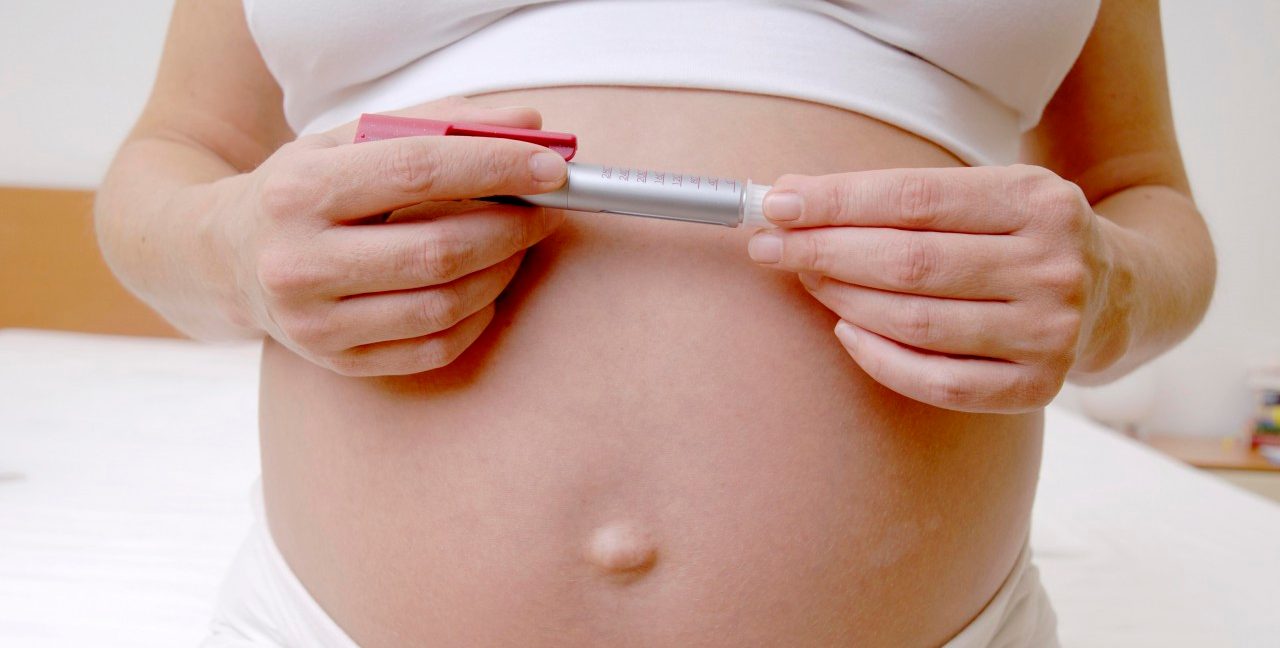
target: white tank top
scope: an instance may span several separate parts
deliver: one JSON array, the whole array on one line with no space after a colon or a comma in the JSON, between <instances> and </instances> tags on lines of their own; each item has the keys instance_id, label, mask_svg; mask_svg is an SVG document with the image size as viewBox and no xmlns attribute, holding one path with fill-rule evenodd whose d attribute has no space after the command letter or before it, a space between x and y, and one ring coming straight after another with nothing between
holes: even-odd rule
<instances>
[{"instance_id":1,"label":"white tank top","mask_svg":"<svg viewBox=\"0 0 1280 648\"><path fill-rule=\"evenodd\" d=\"M268 67L283 90L285 115L296 133L323 130L357 118L360 113L386 111L450 95L524 88L573 85L624 85L720 89L803 99L864 113L934 141L971 164L1001 164L1016 161L1020 134L1038 123L1042 111L1079 54L1095 18L1100 0L575 0L547 1L489 0L244 0L248 24Z\"/></svg>"}]
</instances>

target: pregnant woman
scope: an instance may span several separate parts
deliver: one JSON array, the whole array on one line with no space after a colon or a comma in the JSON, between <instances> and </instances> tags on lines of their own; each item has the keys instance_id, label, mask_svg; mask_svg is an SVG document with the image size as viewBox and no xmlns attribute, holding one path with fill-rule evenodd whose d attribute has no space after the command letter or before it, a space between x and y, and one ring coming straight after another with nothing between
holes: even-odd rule
<instances>
[{"instance_id":1,"label":"pregnant woman","mask_svg":"<svg viewBox=\"0 0 1280 648\"><path fill-rule=\"evenodd\" d=\"M178 0L153 96L104 183L97 207L101 245L120 278L181 329L203 339L261 336L261 519L229 575L207 646L1054 646L1054 619L1026 547L1040 457L1043 407L1067 379L1093 384L1115 378L1173 345L1197 324L1213 288L1214 260L1206 229L1189 196L1169 113L1155 0L817 1L450 0L399 2ZM470 137L412 137L351 145L355 120L366 111L575 132L579 160L777 182L764 205L773 227L755 231L487 203L469 198L553 191L565 181L565 161L533 143Z\"/></svg>"}]
</instances>

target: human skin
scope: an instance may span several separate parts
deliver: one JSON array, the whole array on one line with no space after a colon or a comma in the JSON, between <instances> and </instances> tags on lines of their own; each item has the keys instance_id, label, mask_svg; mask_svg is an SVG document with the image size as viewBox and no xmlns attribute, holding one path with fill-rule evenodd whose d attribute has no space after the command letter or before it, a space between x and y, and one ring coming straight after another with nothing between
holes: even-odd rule
<instances>
[{"instance_id":1,"label":"human skin","mask_svg":"<svg viewBox=\"0 0 1280 648\"><path fill-rule=\"evenodd\" d=\"M527 250L497 306L479 305L492 320L471 328L418 304L374 310L391 322L397 312L433 314L411 323L432 340L456 339L442 351L390 350L382 359L352 358L348 342L380 338L357 319L324 335L323 319L354 300L314 292L325 276L353 276L333 264L369 262L308 243L356 238L382 210L367 206L333 219L348 198L313 177L343 164L349 187L377 186L391 167L353 162L357 149L310 139L305 165L280 145L292 139L279 114L279 94L246 35L237 3L179 3L156 94L105 184L98 211L104 250L125 281L187 331L206 337L270 333L264 345L261 412L264 491L273 538L312 596L362 645L938 645L976 616L1005 578L1025 538L1039 458L1041 418L1036 404L986 403L967 413L928 405L878 384L831 332L838 315L855 320L858 311L813 299L794 274L755 266L746 255L748 232L598 215L530 213L538 228L484 211L489 239ZM579 134L582 159L769 180L786 173L817 175L886 168L956 168L956 158L914 135L847 111L784 99L717 92L563 87L481 97L484 105L536 105L546 126ZM1105 8L1081 61L1031 140L1037 159L1080 186L1096 211L1145 242L1109 256L1112 263L1169 278L1173 267L1212 268L1169 132L1151 5ZM1136 283L1138 309L1124 309L1127 344L1104 363L1076 362L1087 379L1149 355L1192 327L1209 287L1189 281L1175 292ZM448 158L419 141L387 155L433 173L471 166L492 174L484 188L531 181L518 173L525 151L468 148ZM422 115L463 112L510 125L538 126L540 116L526 109L493 114L453 103L409 110ZM457 279L409 264L424 302ZM1094 93L1127 93L1126 110L1158 117L1135 121L1100 108ZM432 242L442 229L419 221L391 246ZM332 261L284 274L286 254ZM1079 349L1112 325L1083 325ZM465 188L475 174L453 173L443 186ZM491 269L515 256L493 243ZM1168 315L1160 328L1133 312ZM299 229L271 230L269 223L311 223ZM424 185L392 185L426 199ZM1079 134L1083 109L1096 133ZM1107 297L1090 297L1097 312L1107 311ZM276 273L262 273L262 259L276 259ZM399 376L420 361L431 370ZM214 66L201 52L225 52Z\"/></svg>"},{"instance_id":2,"label":"human skin","mask_svg":"<svg viewBox=\"0 0 1280 648\"><path fill-rule=\"evenodd\" d=\"M749 244L750 255L763 265L797 272L808 292L842 317L834 331L854 360L880 383L908 397L949 409L988 412L1019 412L1043 407L1069 378L1081 384L1099 384L1123 375L1181 340L1201 319L1213 289L1216 263L1207 230L1190 197L1168 110L1157 2L1104 3L1095 30L1072 72L1025 143L1032 157L1047 165L949 169L904 169L781 178L766 199L765 212L780 229L759 234ZM1107 68L1127 55L1132 65Z\"/></svg>"},{"instance_id":3,"label":"human skin","mask_svg":"<svg viewBox=\"0 0 1280 648\"><path fill-rule=\"evenodd\" d=\"M748 231L595 214L571 214L556 231L529 250L484 333L450 365L418 375L369 379L340 376L269 341L264 352L261 407L264 493L274 539L315 598L363 645L850 645L939 644L975 615L1000 585L1025 539L1040 447L1039 412L1014 417L952 413L897 396L862 374L830 333L835 318L791 276L756 267L744 254ZM840 110L788 100L725 93L576 87L504 93L484 101L537 105L547 126L577 132L582 160L670 168L770 180L786 169L825 170L958 164L950 155L910 134ZM623 134L608 126L614 119L635 125ZM821 124L822 129L798 130L792 124ZM931 609L926 620L908 611Z\"/></svg>"}]
</instances>

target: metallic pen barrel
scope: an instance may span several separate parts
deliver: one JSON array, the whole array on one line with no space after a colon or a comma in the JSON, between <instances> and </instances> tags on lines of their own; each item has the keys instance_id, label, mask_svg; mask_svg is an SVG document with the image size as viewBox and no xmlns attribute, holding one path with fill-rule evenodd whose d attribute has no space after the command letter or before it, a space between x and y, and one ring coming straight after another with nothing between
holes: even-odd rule
<instances>
[{"instance_id":1,"label":"metallic pen barrel","mask_svg":"<svg viewBox=\"0 0 1280 648\"><path fill-rule=\"evenodd\" d=\"M738 180L570 162L566 184L556 191L543 194L518 196L520 200L540 206L587 212L601 212L736 227L744 224L763 226L768 225L761 213L761 200L770 187Z\"/></svg>"}]
</instances>

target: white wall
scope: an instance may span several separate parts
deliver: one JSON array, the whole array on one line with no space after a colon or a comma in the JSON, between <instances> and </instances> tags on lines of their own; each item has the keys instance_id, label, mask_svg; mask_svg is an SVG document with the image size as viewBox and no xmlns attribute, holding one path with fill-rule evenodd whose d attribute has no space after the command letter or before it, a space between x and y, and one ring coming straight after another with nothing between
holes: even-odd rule
<instances>
[{"instance_id":1,"label":"white wall","mask_svg":"<svg viewBox=\"0 0 1280 648\"><path fill-rule=\"evenodd\" d=\"M1280 3L1271 0L1233 0L1229 2L1165 0L1165 32L1175 116L1184 153L1198 202L1208 217L1220 256L1219 285L1213 306L1201 329L1184 345L1157 361L1150 370L1159 389L1159 407L1149 422L1153 428L1192 434L1218 434L1236 430L1247 414L1246 367L1265 361L1280 362L1280 177L1275 162L1280 145ZM125 4L83 0L5 1L0 4L0 124L8 126L0 143L0 184L92 187L100 180L114 148L125 134L148 93L172 0L138 0ZM1072 406L1080 390L1067 390L1061 401Z\"/></svg>"},{"instance_id":2,"label":"white wall","mask_svg":"<svg viewBox=\"0 0 1280 648\"><path fill-rule=\"evenodd\" d=\"M1234 431L1239 417L1248 415L1249 401L1238 396L1244 390L1242 366L1280 363L1280 170L1275 162L1280 151L1280 3L1270 0L1215 2L1180 0L1172 4L1165 31L1175 46L1168 56L1173 71L1172 89L1181 142L1197 198L1208 217L1218 250L1220 272L1214 307L1195 336L1161 362L1157 370L1168 385L1166 399L1179 405L1152 419L1153 426L1189 433Z\"/></svg>"},{"instance_id":3,"label":"white wall","mask_svg":"<svg viewBox=\"0 0 1280 648\"><path fill-rule=\"evenodd\" d=\"M0 185L92 187L99 182L116 147L121 142L145 102L157 66L172 0L131 0L127 2L106 2L91 0L0 0L0 123L5 126L0 138Z\"/></svg>"}]
</instances>

